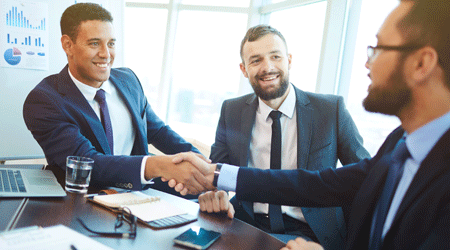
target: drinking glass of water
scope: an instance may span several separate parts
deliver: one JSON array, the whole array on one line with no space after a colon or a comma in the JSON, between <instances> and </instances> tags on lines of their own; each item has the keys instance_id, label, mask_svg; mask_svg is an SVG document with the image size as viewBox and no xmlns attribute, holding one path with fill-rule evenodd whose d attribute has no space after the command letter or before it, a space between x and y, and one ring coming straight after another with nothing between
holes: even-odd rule
<instances>
[{"instance_id":1,"label":"drinking glass of water","mask_svg":"<svg viewBox=\"0 0 450 250\"><path fill-rule=\"evenodd\" d=\"M73 156L68 156L66 163L66 175L65 190L69 192L80 193L87 193L89 185L92 168L93 168L94 160L90 158L85 157Z\"/></svg>"}]
</instances>

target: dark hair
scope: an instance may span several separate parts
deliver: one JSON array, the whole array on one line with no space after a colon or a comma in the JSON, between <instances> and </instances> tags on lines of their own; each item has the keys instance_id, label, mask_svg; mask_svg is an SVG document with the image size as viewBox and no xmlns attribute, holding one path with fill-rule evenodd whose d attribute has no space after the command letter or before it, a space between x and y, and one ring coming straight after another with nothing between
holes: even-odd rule
<instances>
[{"instance_id":1,"label":"dark hair","mask_svg":"<svg viewBox=\"0 0 450 250\"><path fill-rule=\"evenodd\" d=\"M61 29L62 35L67 35L71 38L73 42L76 42L79 27L82 22L92 20L98 20L112 23L113 19L110 12L97 4L91 3L77 3L67 8L62 15L60 22Z\"/></svg>"},{"instance_id":2,"label":"dark hair","mask_svg":"<svg viewBox=\"0 0 450 250\"><path fill-rule=\"evenodd\" d=\"M253 27L248 30L246 34L241 43L240 50L240 55L243 62L243 49L244 45L247 41L252 42L257 40L263 37L268 34L272 34L276 35L280 37L284 43L287 50L287 44L283 35L276 29L268 25L261 24Z\"/></svg>"},{"instance_id":3,"label":"dark hair","mask_svg":"<svg viewBox=\"0 0 450 250\"><path fill-rule=\"evenodd\" d=\"M450 0L400 0L403 1L412 1L414 5L407 15L398 23L398 27L403 37L407 42L409 44L414 44L427 45L433 47L437 52L440 66L443 68L446 79L447 87L450 87L450 4Z\"/></svg>"}]
</instances>

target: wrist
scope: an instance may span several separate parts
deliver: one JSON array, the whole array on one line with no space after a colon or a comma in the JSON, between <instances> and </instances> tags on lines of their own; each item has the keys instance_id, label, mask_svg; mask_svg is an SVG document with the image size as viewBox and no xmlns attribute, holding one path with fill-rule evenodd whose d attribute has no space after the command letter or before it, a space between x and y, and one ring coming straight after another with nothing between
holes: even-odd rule
<instances>
[{"instance_id":1,"label":"wrist","mask_svg":"<svg viewBox=\"0 0 450 250\"><path fill-rule=\"evenodd\" d=\"M151 156L146 159L145 167L144 176L146 180L148 180L159 177L161 176L160 172L158 169L158 165L159 167L158 161L160 156Z\"/></svg>"},{"instance_id":2,"label":"wrist","mask_svg":"<svg viewBox=\"0 0 450 250\"><path fill-rule=\"evenodd\" d=\"M221 163L217 163L214 171L213 186L216 187L217 187L218 183L218 180L220 173L222 165Z\"/></svg>"}]
</instances>

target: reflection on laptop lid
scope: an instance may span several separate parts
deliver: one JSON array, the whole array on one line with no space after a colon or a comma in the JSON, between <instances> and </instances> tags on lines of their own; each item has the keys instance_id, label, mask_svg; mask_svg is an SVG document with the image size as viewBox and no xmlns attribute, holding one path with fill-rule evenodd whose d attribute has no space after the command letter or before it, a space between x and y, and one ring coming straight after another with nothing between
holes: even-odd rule
<instances>
[{"instance_id":1,"label":"reflection on laptop lid","mask_svg":"<svg viewBox=\"0 0 450 250\"><path fill-rule=\"evenodd\" d=\"M66 193L58 182L55 176L50 170L28 169L18 167L14 167L10 166L0 166L0 197L61 197L66 196Z\"/></svg>"}]
</instances>

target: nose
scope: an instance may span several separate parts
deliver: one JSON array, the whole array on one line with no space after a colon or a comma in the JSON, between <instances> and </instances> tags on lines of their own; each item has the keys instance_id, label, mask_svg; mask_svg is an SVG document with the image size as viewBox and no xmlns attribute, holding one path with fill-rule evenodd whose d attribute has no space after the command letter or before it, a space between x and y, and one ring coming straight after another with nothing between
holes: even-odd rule
<instances>
[{"instance_id":1,"label":"nose","mask_svg":"<svg viewBox=\"0 0 450 250\"><path fill-rule=\"evenodd\" d=\"M109 58L110 56L110 50L106 44L104 45L102 45L99 51L99 54L98 52L99 57L104 58Z\"/></svg>"},{"instance_id":2,"label":"nose","mask_svg":"<svg viewBox=\"0 0 450 250\"><path fill-rule=\"evenodd\" d=\"M264 73L266 73L270 72L275 68L274 64L271 60L265 59L267 60L264 60L262 64L262 68L261 68Z\"/></svg>"},{"instance_id":3,"label":"nose","mask_svg":"<svg viewBox=\"0 0 450 250\"><path fill-rule=\"evenodd\" d=\"M370 63L370 58L368 58L365 63L365 67L368 69L369 69Z\"/></svg>"}]
</instances>

